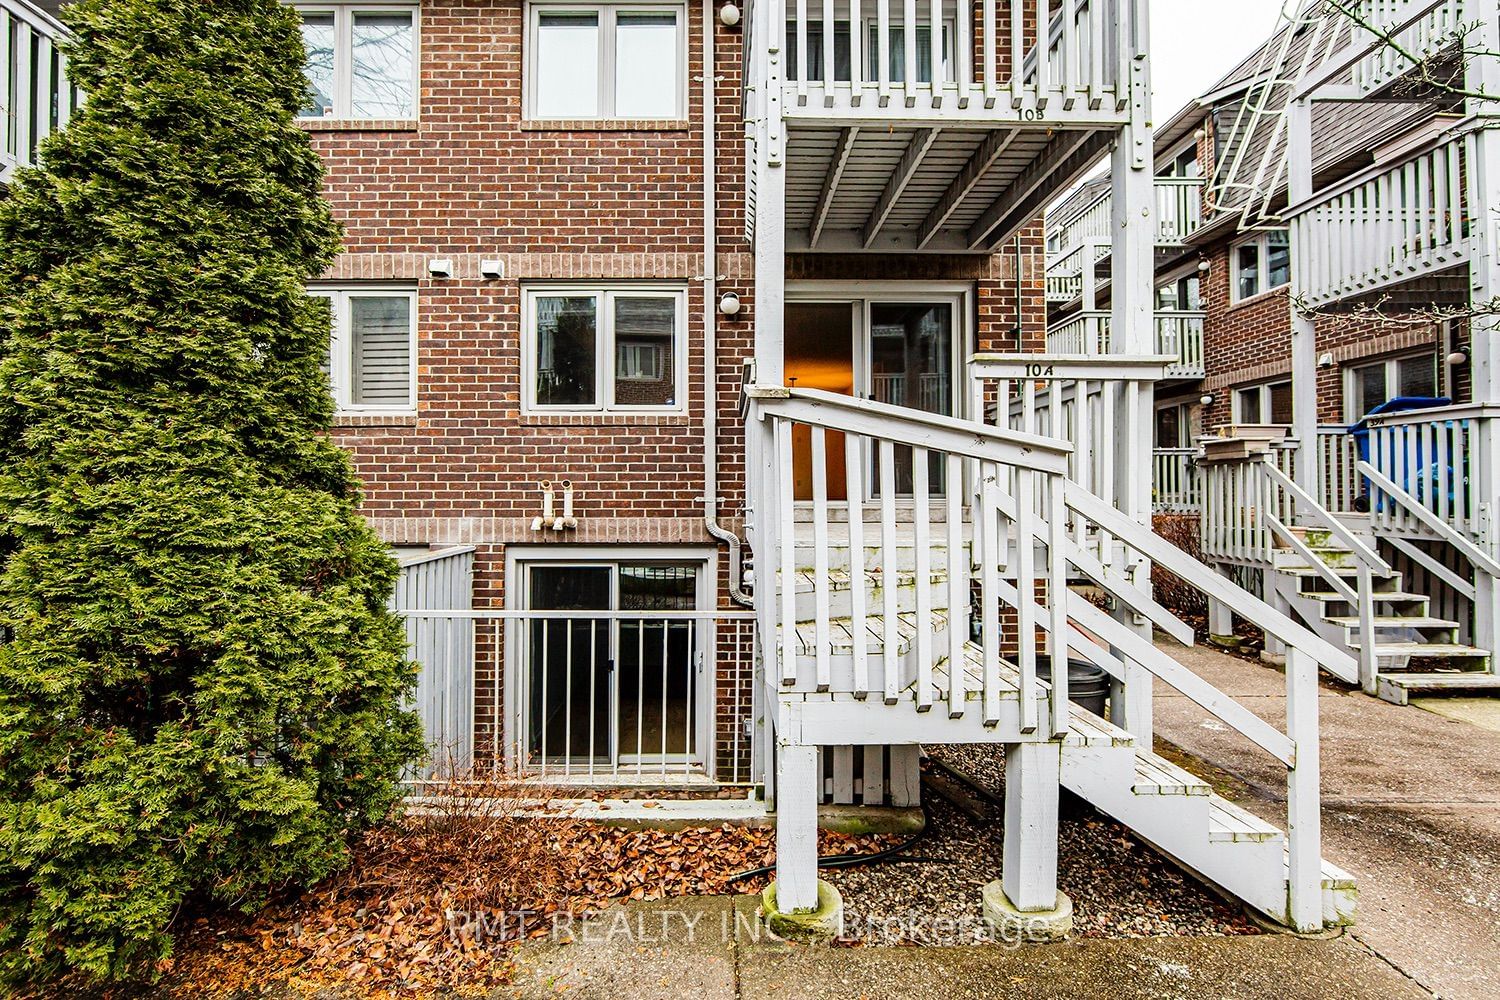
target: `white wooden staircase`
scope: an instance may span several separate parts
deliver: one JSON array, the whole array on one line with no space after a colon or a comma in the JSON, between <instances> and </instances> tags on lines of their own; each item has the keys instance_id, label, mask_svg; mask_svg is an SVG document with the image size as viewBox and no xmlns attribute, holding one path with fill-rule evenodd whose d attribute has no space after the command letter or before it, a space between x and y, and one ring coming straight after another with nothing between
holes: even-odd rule
<instances>
[{"instance_id":1,"label":"white wooden staircase","mask_svg":"<svg viewBox=\"0 0 1500 1000\"><path fill-rule=\"evenodd\" d=\"M1367 584L1371 589L1375 693L1384 700L1403 705L1415 694L1488 694L1500 692L1500 677L1490 671L1492 652L1460 641L1461 622L1432 616L1430 597L1408 591L1402 574L1391 568L1372 567ZM1359 578L1360 553L1325 529L1291 528L1306 546L1306 553L1283 548L1274 551L1272 582L1278 595L1304 621L1329 642L1342 645L1361 655L1367 643L1357 602L1327 584L1325 573L1353 582ZM1378 541L1372 533L1355 531L1356 537L1374 551ZM1308 553L1321 565L1315 568L1308 560Z\"/></svg>"},{"instance_id":2,"label":"white wooden staircase","mask_svg":"<svg viewBox=\"0 0 1500 1000\"><path fill-rule=\"evenodd\" d=\"M747 413L759 432L761 480L752 530L763 574L757 608L773 727L774 786L778 815L778 900L815 899L815 814L809 751L824 745L1005 743L1007 760L1005 892L1019 909L1045 910L1055 897L1057 788L1066 786L1188 868L1272 919L1306 931L1350 921L1355 899L1351 878L1321 858L1317 790L1317 669L1355 670L1353 658L1199 563L1066 476L1068 443L807 389L747 389ZM1210 595L1261 621L1289 649L1287 729L1284 733L1217 690L1153 642L1152 626L1190 645L1193 632L1136 585L1149 561L1159 562ZM1283 763L1289 772L1287 833L1215 795L1207 784L1151 751L1150 689L1157 679L1173 687ZM1095 716L1067 700L1067 658L1097 663L1116 681L1114 721ZM802 504L792 496L792 425L811 428L813 500ZM828 500L827 447L835 432L844 438L847 500ZM899 501L892 486L898 448L910 456L914 497ZM929 469L940 462L951 488L937 495L927 489ZM1109 596L1109 613L1077 592L1083 582ZM1054 685L1036 676L1037 659L1050 663Z\"/></svg>"}]
</instances>

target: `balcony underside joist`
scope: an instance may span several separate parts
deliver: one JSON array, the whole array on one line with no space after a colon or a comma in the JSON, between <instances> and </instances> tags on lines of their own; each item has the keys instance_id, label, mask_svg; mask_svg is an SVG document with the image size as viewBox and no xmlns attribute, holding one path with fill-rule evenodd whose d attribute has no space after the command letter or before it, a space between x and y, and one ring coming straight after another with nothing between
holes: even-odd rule
<instances>
[{"instance_id":1,"label":"balcony underside joist","mask_svg":"<svg viewBox=\"0 0 1500 1000\"><path fill-rule=\"evenodd\" d=\"M1043 207L1097 162L1116 134L1116 130L983 129L959 125L806 127L789 122L787 162L787 247L788 251L989 253L1040 214Z\"/></svg>"}]
</instances>

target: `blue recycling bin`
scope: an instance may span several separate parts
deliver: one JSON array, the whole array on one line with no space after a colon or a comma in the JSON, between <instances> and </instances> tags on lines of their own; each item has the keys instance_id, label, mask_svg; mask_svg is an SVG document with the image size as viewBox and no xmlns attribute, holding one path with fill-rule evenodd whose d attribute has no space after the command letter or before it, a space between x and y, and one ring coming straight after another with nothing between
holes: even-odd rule
<instances>
[{"instance_id":1,"label":"blue recycling bin","mask_svg":"<svg viewBox=\"0 0 1500 1000\"><path fill-rule=\"evenodd\" d=\"M1451 399L1444 397L1395 397L1369 411L1364 418L1350 427L1348 433L1354 438L1359 459L1364 462L1371 462L1371 454L1369 418L1385 414L1415 411L1453 405ZM1371 483L1362 476L1362 492L1355 502L1356 511L1367 512L1370 508ZM1417 483L1415 490L1408 480L1396 484L1420 498L1423 484ZM1418 451L1416 468L1423 469L1426 458Z\"/></svg>"}]
</instances>

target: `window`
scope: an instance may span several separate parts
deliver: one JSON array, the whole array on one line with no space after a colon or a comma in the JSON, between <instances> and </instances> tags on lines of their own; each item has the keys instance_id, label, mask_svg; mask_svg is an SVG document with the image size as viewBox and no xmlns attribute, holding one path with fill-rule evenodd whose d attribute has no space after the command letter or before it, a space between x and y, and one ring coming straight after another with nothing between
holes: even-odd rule
<instances>
[{"instance_id":1,"label":"window","mask_svg":"<svg viewBox=\"0 0 1500 1000\"><path fill-rule=\"evenodd\" d=\"M1399 397L1435 397L1438 393L1437 354L1425 353L1367 363L1346 369L1345 397L1346 401L1346 416L1350 423L1359 421L1372 410L1391 399Z\"/></svg>"},{"instance_id":2,"label":"window","mask_svg":"<svg viewBox=\"0 0 1500 1000\"><path fill-rule=\"evenodd\" d=\"M334 289L312 288L310 295L326 300L332 313L332 333L327 370L338 410L347 413L415 413L416 404L415 367L416 293L410 290L367 288Z\"/></svg>"},{"instance_id":3,"label":"window","mask_svg":"<svg viewBox=\"0 0 1500 1000\"><path fill-rule=\"evenodd\" d=\"M1197 311L1202 308L1199 276L1195 273L1179 278L1159 287L1157 291L1157 311Z\"/></svg>"},{"instance_id":4,"label":"window","mask_svg":"<svg viewBox=\"0 0 1500 1000\"><path fill-rule=\"evenodd\" d=\"M625 288L614 289L564 287L528 289L525 295L525 408L533 410L610 410L681 409L684 401L683 364L687 298L681 289Z\"/></svg>"},{"instance_id":5,"label":"window","mask_svg":"<svg viewBox=\"0 0 1500 1000\"><path fill-rule=\"evenodd\" d=\"M662 5L583 5L535 3L529 12L529 117L536 119L677 119L685 116L685 16L683 7Z\"/></svg>"},{"instance_id":6,"label":"window","mask_svg":"<svg viewBox=\"0 0 1500 1000\"><path fill-rule=\"evenodd\" d=\"M1292 383L1286 380L1236 389L1233 399L1233 421L1237 424L1252 425L1256 424L1291 425L1293 421L1293 398Z\"/></svg>"},{"instance_id":7,"label":"window","mask_svg":"<svg viewBox=\"0 0 1500 1000\"><path fill-rule=\"evenodd\" d=\"M1233 297L1235 301L1242 301L1290 284L1290 255L1288 234L1282 230L1260 234L1235 246L1231 251L1232 281Z\"/></svg>"},{"instance_id":8,"label":"window","mask_svg":"<svg viewBox=\"0 0 1500 1000\"><path fill-rule=\"evenodd\" d=\"M1196 178L1202 175L1201 165L1198 159L1197 142L1184 146L1157 176L1172 178Z\"/></svg>"},{"instance_id":9,"label":"window","mask_svg":"<svg viewBox=\"0 0 1500 1000\"><path fill-rule=\"evenodd\" d=\"M299 115L306 118L411 119L417 116L417 7L415 3L297 5L302 18L302 35L306 53L307 97Z\"/></svg>"}]
</instances>

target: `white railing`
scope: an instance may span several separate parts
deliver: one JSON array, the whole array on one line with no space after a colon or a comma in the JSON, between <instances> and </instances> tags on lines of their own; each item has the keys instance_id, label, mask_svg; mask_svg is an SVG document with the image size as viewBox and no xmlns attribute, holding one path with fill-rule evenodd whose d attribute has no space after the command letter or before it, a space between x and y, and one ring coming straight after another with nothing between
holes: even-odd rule
<instances>
[{"instance_id":1,"label":"white railing","mask_svg":"<svg viewBox=\"0 0 1500 1000\"><path fill-rule=\"evenodd\" d=\"M1357 442L1345 427L1336 425L1318 427L1317 446L1317 497L1321 506L1330 511L1344 513L1357 511L1356 502L1363 492L1356 467L1358 456Z\"/></svg>"},{"instance_id":2,"label":"white railing","mask_svg":"<svg viewBox=\"0 0 1500 1000\"><path fill-rule=\"evenodd\" d=\"M1401 77L1426 60L1461 42L1472 24L1465 19L1465 7L1473 8L1473 0L1360 0L1353 13L1372 31L1356 29L1354 36L1357 43L1370 43L1371 51L1352 66L1353 84L1367 93L1381 88Z\"/></svg>"},{"instance_id":3,"label":"white railing","mask_svg":"<svg viewBox=\"0 0 1500 1000\"><path fill-rule=\"evenodd\" d=\"M757 604L766 611L760 648L778 651L779 662L765 667L782 695L833 693L910 703L918 713L934 708L940 687L951 718L965 715L973 692L985 726L1001 722L1003 702L1018 698L1020 731L1044 740L1067 730L1066 649L1054 644L1051 688L1036 678L1037 627L1067 634L1063 562L1050 557L1041 566L1034 563L1039 544L1058 554L1062 545L1043 526L1062 526L1060 490L1048 492L1049 509L1038 509L1032 482L1056 480L1066 464L1066 446L1034 436L1003 434L974 423L814 390L749 387L748 419L759 422L766 439L756 510L756 552L777 565L761 563ZM870 605L864 586L852 585L847 630L854 638L846 658L833 652L840 629L831 608L831 545L847 552L849 580L893 576L908 557L915 581L914 608L908 613L898 606L898 587L883 585ZM810 441L812 538L798 534L794 496L794 433ZM1015 663L1002 657L1001 604L1017 613ZM1012 589L1000 583L1001 546L1010 538L1021 570ZM980 598L975 677L958 665L969 664L971 594ZM799 612L796 582L806 573L813 582L812 612ZM1013 478L1024 484L1009 508L993 491ZM830 483L830 447L843 448L842 483ZM934 577L947 581L941 605L932 604ZM966 506L974 526L972 542L963 536ZM903 655L897 632L908 632L911 656ZM938 471L946 488L934 493L931 472ZM966 505L964 483L975 484L974 498ZM934 539L934 510L945 514ZM941 629L934 606L946 608ZM1039 722L1039 703L1046 706L1048 719ZM836 510L843 516L834 528L829 515Z\"/></svg>"},{"instance_id":4,"label":"white railing","mask_svg":"<svg viewBox=\"0 0 1500 1000\"><path fill-rule=\"evenodd\" d=\"M1156 353L1177 359L1167 368L1167 376L1174 378L1201 376L1205 371L1204 350L1204 323L1206 314L1201 311L1160 311L1155 314ZM1110 329L1111 313L1099 310L1077 312L1054 324L1048 331L1048 354L1101 355L1111 352Z\"/></svg>"},{"instance_id":5,"label":"white railing","mask_svg":"<svg viewBox=\"0 0 1500 1000\"><path fill-rule=\"evenodd\" d=\"M1202 178L1159 178L1155 182L1157 217L1157 245L1178 245L1202 226Z\"/></svg>"},{"instance_id":6,"label":"white railing","mask_svg":"<svg viewBox=\"0 0 1500 1000\"><path fill-rule=\"evenodd\" d=\"M1459 534L1491 552L1497 542L1494 520L1499 499L1495 491L1497 429L1500 425L1500 406L1464 405L1368 417L1370 464L1401 490ZM1407 537L1432 537L1435 533L1430 521L1374 489L1369 505L1374 526L1382 533Z\"/></svg>"},{"instance_id":7,"label":"white railing","mask_svg":"<svg viewBox=\"0 0 1500 1000\"><path fill-rule=\"evenodd\" d=\"M1469 260L1473 228L1483 222L1479 213L1485 211L1472 191L1477 167L1476 135L1472 132L1425 146L1397 163L1377 165L1291 209L1292 254L1295 295L1304 306L1313 307L1357 295L1362 295L1430 273L1450 268Z\"/></svg>"},{"instance_id":8,"label":"white railing","mask_svg":"<svg viewBox=\"0 0 1500 1000\"><path fill-rule=\"evenodd\" d=\"M709 774L724 785L757 781L753 747L744 723L749 717L754 630L752 611L438 609L402 609L413 659L420 665L419 689L442 695L443 712L422 711L429 756L422 775L437 779L492 774L559 782L623 783ZM737 675L742 689L718 708L705 694ZM742 705L739 717L723 717L725 704ZM729 746L718 746L714 734L728 737Z\"/></svg>"},{"instance_id":9,"label":"white railing","mask_svg":"<svg viewBox=\"0 0 1500 1000\"><path fill-rule=\"evenodd\" d=\"M1145 9L1143 0L863 0L753 0L751 18L766 17L776 30L763 68L751 67L752 76L782 86L784 111L789 115L948 116L1029 122L1119 120L1128 110L1129 71ZM1038 45L1037 23L1049 25L1048 45Z\"/></svg>"},{"instance_id":10,"label":"white railing","mask_svg":"<svg viewBox=\"0 0 1500 1000\"><path fill-rule=\"evenodd\" d=\"M67 35L64 26L53 16L26 0L0 0L0 87L0 167L0 183L7 182L14 168L35 165L38 144L54 131L66 125L74 108L74 93L67 81L66 61L53 44Z\"/></svg>"},{"instance_id":11,"label":"white railing","mask_svg":"<svg viewBox=\"0 0 1500 1000\"><path fill-rule=\"evenodd\" d=\"M1155 181L1157 224L1156 243L1160 246L1178 246L1202 225L1202 178L1157 177ZM1096 245L1101 258L1110 254L1113 229L1111 192L1106 190L1085 207L1067 217L1049 232L1049 240L1053 240L1058 253L1049 264L1049 274L1085 244Z\"/></svg>"},{"instance_id":12,"label":"white railing","mask_svg":"<svg viewBox=\"0 0 1500 1000\"><path fill-rule=\"evenodd\" d=\"M1183 513L1198 512L1202 496L1198 478L1198 470L1196 462L1197 448L1158 448L1153 450L1153 511L1161 513Z\"/></svg>"},{"instance_id":13,"label":"white railing","mask_svg":"<svg viewBox=\"0 0 1500 1000\"><path fill-rule=\"evenodd\" d=\"M1296 523L1297 510L1290 497L1280 492L1267 494L1262 466L1267 466L1288 476L1294 467L1295 447L1282 444L1269 448L1265 453L1233 458L1199 461L1203 496L1201 515L1201 547L1205 556L1213 560L1254 567L1270 567L1277 546L1268 513L1288 525ZM1274 509L1265 508L1268 498L1276 503Z\"/></svg>"},{"instance_id":14,"label":"white railing","mask_svg":"<svg viewBox=\"0 0 1500 1000\"><path fill-rule=\"evenodd\" d=\"M979 355L969 364L974 396L993 401L997 426L924 414L809 390L747 388L747 412L758 452L752 532L762 568L758 608L761 649L781 651L765 665L781 700L833 697L834 706L875 698L935 709L933 662L982 663L970 682L946 676L948 715L972 713L965 690L980 696L982 720L1000 722L999 697L1020 698L1019 727L1025 738L1046 739L1068 727L1061 657L1076 651L1127 685L1162 680L1284 764L1288 775L1288 923L1304 930L1322 926L1316 669L1353 672L1353 659L1159 537L1140 521L1149 511L1123 511L1067 474L1069 446L1013 428L1013 420L1065 434L1116 444L1149 427L1143 414L1150 406L1148 362L1124 385L1104 379L1069 379L1073 398L1107 403L1097 412L1069 406L1062 386L1038 393L1025 356ZM1192 642L1191 630L1136 587L1128 567L1159 563L1214 600L1259 623L1288 647L1288 724L1284 733L1185 667L1131 622L1137 613L1181 641ZM920 587L910 629L915 662L904 662L885 644L853 643L848 665L833 655L828 570L834 543L855 561L847 571L853 580L891 564L899 526L908 530L916 579L947 578L948 634L924 633ZM806 428L811 444L813 522L810 533L793 518L793 429ZM897 613L886 588L869 599L855 587L848 628L853 635L877 635ZM833 432L843 435L845 501L829 501L828 453ZM1045 632L1058 686L1049 690L1027 669L1038 649L1038 631ZM1114 616L1068 589L1069 580L1088 577L1118 601ZM913 475L909 513L897 512L894 470L903 451ZM1000 611L1014 609L1015 665L1001 657ZM798 611L797 595L783 584L801 574L815 582L811 611ZM922 472L935 465L947 469L946 483L969 485L934 497ZM965 642L964 613L970 593L978 593L980 626L975 642ZM962 520L967 506L974 526L973 557L963 552ZM1106 411L1127 414L1116 436ZM1086 467L1106 449L1082 449ZM1070 428L1063 416L1071 409L1085 417ZM930 519L937 504L946 516L935 524ZM779 877L788 877L791 861L784 859ZM834 524L853 534L833 538ZM1097 394L1080 382L1099 382ZM828 517L842 506L840 522Z\"/></svg>"}]
</instances>

